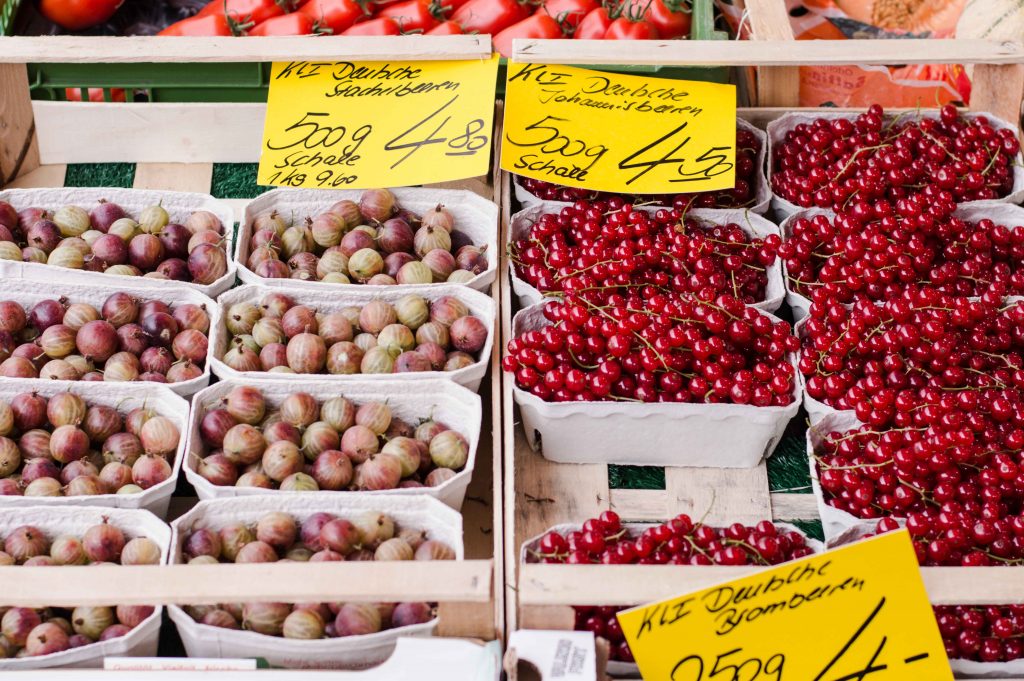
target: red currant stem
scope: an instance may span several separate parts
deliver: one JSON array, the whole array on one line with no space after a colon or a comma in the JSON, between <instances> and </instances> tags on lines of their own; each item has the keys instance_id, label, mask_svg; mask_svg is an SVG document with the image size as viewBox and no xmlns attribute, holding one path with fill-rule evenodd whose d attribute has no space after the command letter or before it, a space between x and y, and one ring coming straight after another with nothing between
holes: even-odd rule
<instances>
[{"instance_id":1,"label":"red currant stem","mask_svg":"<svg viewBox=\"0 0 1024 681\"><path fill-rule=\"evenodd\" d=\"M683 269L688 276L693 274L687 266L685 261L666 251L662 251L661 254L668 257L672 259L676 262L680 263Z\"/></svg>"},{"instance_id":2,"label":"red currant stem","mask_svg":"<svg viewBox=\"0 0 1024 681\"><path fill-rule=\"evenodd\" d=\"M584 268L575 271L562 277L556 277L556 281L560 281L583 273L600 265L616 263L621 263L621 260L604 260L593 264Z\"/></svg>"},{"instance_id":3,"label":"red currant stem","mask_svg":"<svg viewBox=\"0 0 1024 681\"><path fill-rule=\"evenodd\" d=\"M813 455L815 459L819 464L822 470L858 470L868 468L885 467L893 464L894 460L890 459L884 462L872 463L856 464L845 466L840 466L830 465L824 461L824 457L817 455Z\"/></svg>"},{"instance_id":4,"label":"red currant stem","mask_svg":"<svg viewBox=\"0 0 1024 681\"><path fill-rule=\"evenodd\" d=\"M896 428L885 431L863 431L854 433L836 438L828 438L827 442L831 443L838 442L867 435L883 435L887 432L923 432L928 429L925 427L921 427L915 428L908 427L904 428Z\"/></svg>"},{"instance_id":5,"label":"red currant stem","mask_svg":"<svg viewBox=\"0 0 1024 681\"><path fill-rule=\"evenodd\" d=\"M1012 364L1007 356L991 353L979 350L975 350L976 353L982 355L1002 360L1006 363L1007 367L1011 368L1015 370L1019 370L1021 368L1019 366Z\"/></svg>"},{"instance_id":6,"label":"red currant stem","mask_svg":"<svg viewBox=\"0 0 1024 681\"><path fill-rule=\"evenodd\" d=\"M951 158L960 163L964 163L964 161L951 152L942 142L942 141L935 137L925 130L921 130L923 135L929 139L938 146Z\"/></svg>"},{"instance_id":7,"label":"red currant stem","mask_svg":"<svg viewBox=\"0 0 1024 681\"><path fill-rule=\"evenodd\" d=\"M837 182L847 170L854 162L861 153L877 150L891 146L890 144L881 144L871 147L861 147L854 151L854 152L849 160L830 182Z\"/></svg>"},{"instance_id":8,"label":"red currant stem","mask_svg":"<svg viewBox=\"0 0 1024 681\"><path fill-rule=\"evenodd\" d=\"M576 357L572 350L567 347L565 348L573 361L578 367L588 369L594 369L598 368L598 365L587 365L579 361Z\"/></svg>"},{"instance_id":9,"label":"red currant stem","mask_svg":"<svg viewBox=\"0 0 1024 681\"><path fill-rule=\"evenodd\" d=\"M730 277L732 288L733 294L735 297L739 297L735 276L735 272L730 272Z\"/></svg>"}]
</instances>

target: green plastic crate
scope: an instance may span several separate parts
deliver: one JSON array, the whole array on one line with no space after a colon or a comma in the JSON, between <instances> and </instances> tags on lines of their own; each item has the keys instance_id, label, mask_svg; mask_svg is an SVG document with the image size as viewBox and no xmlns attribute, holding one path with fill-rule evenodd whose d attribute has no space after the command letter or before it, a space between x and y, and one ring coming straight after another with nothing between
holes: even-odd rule
<instances>
[{"instance_id":1,"label":"green plastic crate","mask_svg":"<svg viewBox=\"0 0 1024 681\"><path fill-rule=\"evenodd\" d=\"M88 100L88 88L103 88L105 101L111 101L110 88L124 89L128 101L179 102L266 102L271 63L137 63L103 64L29 64L30 90L34 99L58 101L66 100L66 88L79 89L83 100ZM653 66L594 65L590 68L617 73L642 74L675 79L686 79L713 82L729 82L730 70L725 67ZM729 35L715 29L713 0L693 0L693 19L690 38L696 40L727 39ZM0 0L0 34L10 34L18 8L23 0ZM504 95L506 60L502 59L498 75L497 91L499 97Z\"/></svg>"}]
</instances>

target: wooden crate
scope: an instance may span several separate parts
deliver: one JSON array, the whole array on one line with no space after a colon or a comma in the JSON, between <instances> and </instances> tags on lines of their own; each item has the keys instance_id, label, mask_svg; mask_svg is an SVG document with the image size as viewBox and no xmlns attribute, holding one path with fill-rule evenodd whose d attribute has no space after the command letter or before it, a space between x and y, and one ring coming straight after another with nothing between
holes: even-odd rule
<instances>
[{"instance_id":1,"label":"wooden crate","mask_svg":"<svg viewBox=\"0 0 1024 681\"><path fill-rule=\"evenodd\" d=\"M748 470L666 468L664 490L609 489L607 465L552 464L528 446L512 396L513 378L507 374L503 377L505 476L505 564L508 628L573 628L572 604L636 605L695 590L759 570L754 567L623 566L522 564L519 559L521 543L559 523L579 523L611 507L625 520L663 520L683 512L704 516L709 523L750 522L768 518L779 520L817 519L817 510L812 494L770 494L764 465ZM1024 47L1008 43L934 41L930 40L816 42L752 41L715 44L653 43L641 56L627 43L588 41L570 46L551 41L517 41L517 60L551 64L621 63L750 65L792 70L801 64L959 61L976 64L973 109L993 112L1011 121L1018 120L1024 91ZM974 603L1024 603L1024 568L925 568L921 571L933 604ZM793 108L740 109L739 116L761 127ZM511 338L511 318L517 306L509 284L502 289L502 322L503 344ZM504 239L509 232L511 178L504 173L502 190ZM769 89L761 94L774 104L787 93ZM771 4L747 0L747 6ZM502 270L508 276L507 257Z\"/></svg>"},{"instance_id":2,"label":"wooden crate","mask_svg":"<svg viewBox=\"0 0 1024 681\"><path fill-rule=\"evenodd\" d=\"M144 62L165 61L244 61L273 59L401 59L478 58L490 53L478 37L459 37L426 40L300 39L131 39L4 38L0 54L0 175L9 179L7 187L63 187L67 163L136 162L135 188L210 192L214 162L256 162L259 154L265 104L141 104L62 102L30 102L24 63L46 61ZM1 597L6 606L60 602L96 605L113 603L176 604L258 601L438 601L441 635L497 640L504 635L500 429L500 382L490 373L483 382L484 421L476 468L463 508L466 560L458 563L342 563L82 568L0 568L3 577L20 586ZM497 198L497 176L483 176L442 186L472 190L492 200ZM174 498L171 516L185 512L196 499ZM229 200L240 219L246 200ZM495 282L489 293L498 300L501 282ZM495 343L491 365L499 352Z\"/></svg>"}]
</instances>

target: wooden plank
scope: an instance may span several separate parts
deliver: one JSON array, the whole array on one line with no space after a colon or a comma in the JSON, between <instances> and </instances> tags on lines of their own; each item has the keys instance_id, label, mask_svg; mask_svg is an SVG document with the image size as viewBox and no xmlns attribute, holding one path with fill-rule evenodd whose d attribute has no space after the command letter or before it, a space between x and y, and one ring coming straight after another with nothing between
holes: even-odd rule
<instances>
[{"instance_id":1,"label":"wooden plank","mask_svg":"<svg viewBox=\"0 0 1024 681\"><path fill-rule=\"evenodd\" d=\"M771 517L771 508L766 467L764 463L749 469L723 468L665 468L668 503L667 518L682 513L687 513L695 520L702 519L707 523L720 526L738 522L753 524Z\"/></svg>"},{"instance_id":2,"label":"wooden plank","mask_svg":"<svg viewBox=\"0 0 1024 681\"><path fill-rule=\"evenodd\" d=\"M491 560L469 560L465 561L409 562L272 563L249 564L146 566L70 566L42 568L18 566L0 567L0 579L19 584L3 596L5 605L31 607L50 605L169 604L212 604L224 602L279 601L283 602L328 601L390 602L413 601L454 601L489 603L491 596Z\"/></svg>"},{"instance_id":3,"label":"wooden plank","mask_svg":"<svg viewBox=\"0 0 1024 681\"><path fill-rule=\"evenodd\" d=\"M266 104L212 104L208 103L180 104L55 102L35 101L33 105L40 144L41 163L94 163L117 162L146 163L229 163L258 161ZM117 130L116 141L110 138L110 130Z\"/></svg>"},{"instance_id":4,"label":"wooden plank","mask_svg":"<svg viewBox=\"0 0 1024 681\"><path fill-rule=\"evenodd\" d=\"M818 520L819 516L817 504L813 494L785 493L773 493L771 497L772 517L778 520Z\"/></svg>"},{"instance_id":5,"label":"wooden plank","mask_svg":"<svg viewBox=\"0 0 1024 681\"><path fill-rule=\"evenodd\" d=\"M0 188L19 175L35 170L40 164L38 147L33 143L35 133L33 115L30 99L26 65L21 64L0 64Z\"/></svg>"},{"instance_id":6,"label":"wooden plank","mask_svg":"<svg viewBox=\"0 0 1024 681\"><path fill-rule=\"evenodd\" d=\"M587 565L581 566L530 564L521 567L518 593L522 606L544 606L594 604L613 605L635 605L694 591L757 572L763 569L754 567L700 567L664 565L648 566ZM928 568L920 569L932 604L1007 604L1024 602L1024 567L961 568Z\"/></svg>"},{"instance_id":7,"label":"wooden plank","mask_svg":"<svg viewBox=\"0 0 1024 681\"><path fill-rule=\"evenodd\" d=\"M580 64L684 65L701 66L779 66L857 64L880 65L890 64L969 63L1012 64L1024 61L1024 45L1008 41L921 39L893 40L848 40L838 41L820 40L798 41L783 40L747 41L645 41L640 51L630 41L516 39L513 44L514 61L550 64Z\"/></svg>"},{"instance_id":8,"label":"wooden plank","mask_svg":"<svg viewBox=\"0 0 1024 681\"><path fill-rule=\"evenodd\" d=\"M799 104L800 71L798 66L783 66L777 67L765 66L757 69L757 104L764 106L795 106ZM795 41L784 0L746 0L746 6L752 31L752 39L759 41L770 40Z\"/></svg>"},{"instance_id":9,"label":"wooden plank","mask_svg":"<svg viewBox=\"0 0 1024 681\"><path fill-rule=\"evenodd\" d=\"M1024 98L1024 64L1004 65L1000 66L984 64L979 64L974 69L972 84L970 106L972 110L989 112L1015 125L1019 124L1021 113L1021 103Z\"/></svg>"},{"instance_id":10,"label":"wooden plank","mask_svg":"<svg viewBox=\"0 0 1024 681\"><path fill-rule=\"evenodd\" d=\"M422 36L412 40L404 36L364 37L324 36L313 38L305 36L247 38L243 40L230 37L108 37L76 36L5 37L0 55L0 63L84 63L251 62L318 60L328 63L357 60L367 61L481 59L491 57L490 36L470 35L453 36Z\"/></svg>"},{"instance_id":11,"label":"wooden plank","mask_svg":"<svg viewBox=\"0 0 1024 681\"><path fill-rule=\"evenodd\" d=\"M570 630L574 628L575 620L573 609L570 605L534 605L522 608L520 627L526 629L553 630Z\"/></svg>"},{"instance_id":12,"label":"wooden plank","mask_svg":"<svg viewBox=\"0 0 1024 681\"><path fill-rule=\"evenodd\" d=\"M64 186L67 167L64 163L41 165L34 170L20 175L7 185L6 188L33 188L60 187Z\"/></svg>"},{"instance_id":13,"label":"wooden plank","mask_svg":"<svg viewBox=\"0 0 1024 681\"><path fill-rule=\"evenodd\" d=\"M133 187L137 189L148 189L206 193L210 192L213 168L212 163L185 164L181 163L150 163L136 165Z\"/></svg>"}]
</instances>

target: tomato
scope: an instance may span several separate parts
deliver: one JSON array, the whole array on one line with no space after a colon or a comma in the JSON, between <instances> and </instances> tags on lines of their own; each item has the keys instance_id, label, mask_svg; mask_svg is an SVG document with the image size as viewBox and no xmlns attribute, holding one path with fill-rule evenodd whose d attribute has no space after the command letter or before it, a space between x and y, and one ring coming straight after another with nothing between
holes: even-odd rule
<instances>
[{"instance_id":1,"label":"tomato","mask_svg":"<svg viewBox=\"0 0 1024 681\"><path fill-rule=\"evenodd\" d=\"M308 16L323 29L328 29L336 35L340 34L357 22L369 16L363 5L355 0L309 0L300 7L298 12Z\"/></svg>"},{"instance_id":2,"label":"tomato","mask_svg":"<svg viewBox=\"0 0 1024 681\"><path fill-rule=\"evenodd\" d=\"M578 27L586 15L598 8L598 2L594 0L547 0L537 12L543 12L554 18L561 23L574 29Z\"/></svg>"},{"instance_id":3,"label":"tomato","mask_svg":"<svg viewBox=\"0 0 1024 681\"><path fill-rule=\"evenodd\" d=\"M506 57L512 57L513 40L519 38L544 39L564 38L561 24L542 10L538 11L529 17L503 30L492 38L494 50Z\"/></svg>"},{"instance_id":4,"label":"tomato","mask_svg":"<svg viewBox=\"0 0 1024 681\"><path fill-rule=\"evenodd\" d=\"M454 12L451 19L460 24L466 33L488 34L495 36L503 30L525 19L532 13L530 7L515 0L470 0Z\"/></svg>"},{"instance_id":5,"label":"tomato","mask_svg":"<svg viewBox=\"0 0 1024 681\"><path fill-rule=\"evenodd\" d=\"M389 17L379 17L357 24L342 32L343 35L377 36L400 35L401 30L397 22L393 19Z\"/></svg>"},{"instance_id":6,"label":"tomato","mask_svg":"<svg viewBox=\"0 0 1024 681\"><path fill-rule=\"evenodd\" d=\"M292 3L285 0L278 1L274 0L213 0L198 13L199 17L214 14L225 14L241 24L249 24L256 26L272 18L281 16L292 9Z\"/></svg>"},{"instance_id":7,"label":"tomato","mask_svg":"<svg viewBox=\"0 0 1024 681\"><path fill-rule=\"evenodd\" d=\"M690 4L684 0L628 0L627 5L623 15L635 20L644 20L651 24L658 32L658 37L664 39L674 39L689 35L692 21Z\"/></svg>"},{"instance_id":8,"label":"tomato","mask_svg":"<svg viewBox=\"0 0 1024 681\"><path fill-rule=\"evenodd\" d=\"M420 31L427 31L440 23L434 12L440 8L432 4L431 0L404 0L397 3L388 5L376 15L380 17L388 17L394 19L405 33Z\"/></svg>"},{"instance_id":9,"label":"tomato","mask_svg":"<svg viewBox=\"0 0 1024 681\"><path fill-rule=\"evenodd\" d=\"M583 17L575 31L573 37L577 39L590 39L594 40L603 39L612 21L607 8L602 6L593 10Z\"/></svg>"},{"instance_id":10,"label":"tomato","mask_svg":"<svg viewBox=\"0 0 1024 681\"><path fill-rule=\"evenodd\" d=\"M453 21L449 20L441 23L426 32L425 35L459 35L464 33L460 25Z\"/></svg>"},{"instance_id":11,"label":"tomato","mask_svg":"<svg viewBox=\"0 0 1024 681\"><path fill-rule=\"evenodd\" d=\"M158 33L157 36L232 36L240 34L240 28L236 22L222 14L214 14L202 16L195 16L173 23Z\"/></svg>"},{"instance_id":12,"label":"tomato","mask_svg":"<svg viewBox=\"0 0 1024 681\"><path fill-rule=\"evenodd\" d=\"M121 5L124 0L42 0L39 6L40 10L45 17L54 23L68 30L74 31L83 30L103 23L109 19Z\"/></svg>"},{"instance_id":13,"label":"tomato","mask_svg":"<svg viewBox=\"0 0 1024 681\"><path fill-rule=\"evenodd\" d=\"M105 102L103 88L88 88L88 98L90 102ZM67 101L82 101L81 88L65 88L65 96ZM126 97L125 90L118 88L111 88L110 93L110 101L115 102L126 102Z\"/></svg>"},{"instance_id":14,"label":"tomato","mask_svg":"<svg viewBox=\"0 0 1024 681\"><path fill-rule=\"evenodd\" d=\"M257 25L248 31L246 35L255 36L285 36L308 35L317 33L317 27L313 19L304 14L296 12L271 18Z\"/></svg>"},{"instance_id":15,"label":"tomato","mask_svg":"<svg viewBox=\"0 0 1024 681\"><path fill-rule=\"evenodd\" d=\"M646 40L655 39L659 38L657 30L653 25L646 21L634 21L626 17L620 17L612 21L603 39L614 40Z\"/></svg>"}]
</instances>

